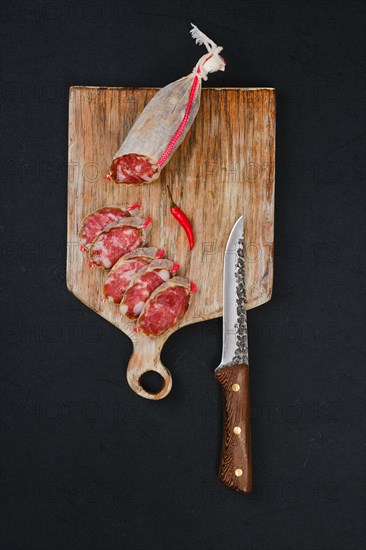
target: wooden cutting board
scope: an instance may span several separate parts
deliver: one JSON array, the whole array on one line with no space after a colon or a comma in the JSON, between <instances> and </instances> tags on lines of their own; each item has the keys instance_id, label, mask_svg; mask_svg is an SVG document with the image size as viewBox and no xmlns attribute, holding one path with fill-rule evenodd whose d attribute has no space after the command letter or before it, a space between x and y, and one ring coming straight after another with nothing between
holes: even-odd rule
<instances>
[{"instance_id":1,"label":"wooden cutting board","mask_svg":"<svg viewBox=\"0 0 366 550\"><path fill-rule=\"evenodd\" d=\"M244 216L245 236L247 303L248 309L261 305L271 298L273 277L275 114L275 91L270 88L206 88L202 90L201 107L196 120L186 138L156 182L142 186L115 184L105 179L111 160L137 117L158 89L154 88L110 88L77 86L70 89L69 108L68 241L67 264L67 287L76 297L131 338L134 348L127 370L127 379L132 389L141 396L150 399L161 399L169 393L172 383L170 372L160 361L160 352L167 338L181 326L222 316L222 287L223 257L227 239L233 225L240 215ZM195 283L198 290L191 298L191 304L180 325L157 338L153 339L133 331L134 323L120 317L118 306L102 301L102 287L106 272L97 268L90 268L84 254L79 251L78 234L83 217L101 207L132 204L142 201L140 212L141 217L152 216L153 220L148 244L166 249L166 257L179 263L181 268L179 273ZM185 233L170 213L166 185L170 186L175 201L189 217L194 228L196 243L192 253L189 249ZM157 371L164 379L163 387L158 393L152 394L144 390L140 383L141 374L151 370Z\"/></svg>"}]
</instances>

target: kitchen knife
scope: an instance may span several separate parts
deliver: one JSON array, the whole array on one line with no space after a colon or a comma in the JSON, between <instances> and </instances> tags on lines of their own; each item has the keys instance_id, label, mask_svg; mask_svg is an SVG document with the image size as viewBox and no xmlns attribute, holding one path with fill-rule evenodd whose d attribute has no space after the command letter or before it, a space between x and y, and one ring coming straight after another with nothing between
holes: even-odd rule
<instances>
[{"instance_id":1,"label":"kitchen knife","mask_svg":"<svg viewBox=\"0 0 366 550\"><path fill-rule=\"evenodd\" d=\"M224 405L224 421L222 450L219 476L221 481L230 488L240 492L249 493L252 488L251 439L250 421L248 349L247 320L245 301L244 238L243 216L237 220L230 234L227 244L224 259L223 298L223 347L221 363L215 370L215 376L222 388Z\"/></svg>"}]
</instances>

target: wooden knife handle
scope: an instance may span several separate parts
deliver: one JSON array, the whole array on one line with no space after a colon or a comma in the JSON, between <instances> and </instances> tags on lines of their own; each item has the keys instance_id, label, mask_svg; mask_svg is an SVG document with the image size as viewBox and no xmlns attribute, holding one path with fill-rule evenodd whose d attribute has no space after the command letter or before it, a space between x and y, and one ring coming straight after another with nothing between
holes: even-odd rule
<instances>
[{"instance_id":1,"label":"wooden knife handle","mask_svg":"<svg viewBox=\"0 0 366 550\"><path fill-rule=\"evenodd\" d=\"M239 365L224 367L215 372L215 376L222 387L224 403L224 419L222 451L219 477L224 484L237 491L247 493L251 492L252 488L251 434L250 425L249 375L248 365Z\"/></svg>"}]
</instances>

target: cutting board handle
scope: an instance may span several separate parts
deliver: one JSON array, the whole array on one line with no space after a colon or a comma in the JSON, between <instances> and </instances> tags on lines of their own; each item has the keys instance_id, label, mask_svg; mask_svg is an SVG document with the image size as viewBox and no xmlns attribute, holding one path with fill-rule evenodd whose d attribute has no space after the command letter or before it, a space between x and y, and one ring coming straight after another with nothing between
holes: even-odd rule
<instances>
[{"instance_id":1,"label":"cutting board handle","mask_svg":"<svg viewBox=\"0 0 366 550\"><path fill-rule=\"evenodd\" d=\"M127 380L129 385L134 392L140 396L152 400L160 400L168 395L172 387L172 377L170 371L164 366L160 360L160 353L163 343L158 339L151 339L144 337L143 345L139 344L139 339L134 344L134 350L127 367ZM163 380L163 385L160 391L156 393L151 393L144 389L141 383L141 379L142 375L149 371L153 371L159 374Z\"/></svg>"}]
</instances>

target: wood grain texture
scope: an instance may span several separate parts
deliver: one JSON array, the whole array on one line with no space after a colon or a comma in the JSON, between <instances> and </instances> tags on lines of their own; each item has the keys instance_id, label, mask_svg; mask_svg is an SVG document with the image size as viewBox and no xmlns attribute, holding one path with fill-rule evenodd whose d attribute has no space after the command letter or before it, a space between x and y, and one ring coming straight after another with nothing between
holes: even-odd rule
<instances>
[{"instance_id":1,"label":"wood grain texture","mask_svg":"<svg viewBox=\"0 0 366 550\"><path fill-rule=\"evenodd\" d=\"M252 489L252 468L250 414L249 379L249 368L245 365L240 365L221 368L214 373L222 388L224 406L223 411L223 440L219 476L221 481L230 488L240 492L249 493Z\"/></svg>"},{"instance_id":2,"label":"wood grain texture","mask_svg":"<svg viewBox=\"0 0 366 550\"><path fill-rule=\"evenodd\" d=\"M273 89L207 88L202 89L201 107L196 120L183 143L157 181L144 185L119 185L104 179L112 159L140 112L158 90L153 88L121 88L71 87L70 91L69 112L68 242L67 265L67 285L69 290L86 305L112 323L132 339L135 351L128 365L128 381L135 392L151 399L161 399L171 390L170 374L161 367L159 355L164 342L177 327L157 338L151 339L133 332L133 323L120 317L118 307L110 303L102 303L102 287L106 272L100 269L90 269L84 255L79 250L78 233L82 219L88 214L103 206L130 204L142 200L140 215L154 217L148 245L166 249L166 257L177 261L181 266L180 274L195 282L198 290L192 297L190 307L179 326L222 316L222 293L223 259L226 242L232 226L238 217L243 214L245 222L247 297L247 309L253 308L269 300L272 292L273 270L275 107L275 93ZM184 231L170 213L166 184L170 186L175 201L185 212L192 222L197 243L191 253ZM147 394L138 382L142 373L149 370L160 370L167 377L162 391L157 394Z\"/></svg>"}]
</instances>

